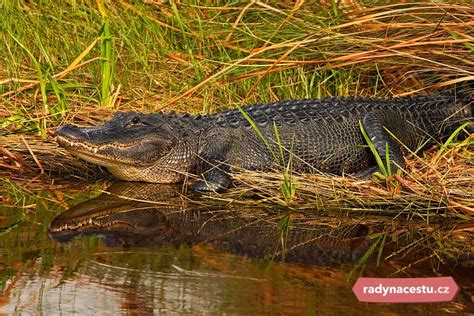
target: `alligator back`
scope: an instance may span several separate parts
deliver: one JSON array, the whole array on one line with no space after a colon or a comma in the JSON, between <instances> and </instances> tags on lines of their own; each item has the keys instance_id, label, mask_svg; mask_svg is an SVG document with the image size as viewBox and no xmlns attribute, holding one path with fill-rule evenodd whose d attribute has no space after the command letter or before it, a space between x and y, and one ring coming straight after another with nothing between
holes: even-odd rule
<instances>
[{"instance_id":1,"label":"alligator back","mask_svg":"<svg viewBox=\"0 0 474 316\"><path fill-rule=\"evenodd\" d=\"M358 98L342 98L312 99L285 101L279 101L267 104L259 104L242 107L244 111L249 115L259 128L264 128L273 123L278 127L285 127L312 122L323 124L331 124L356 117L362 119L369 111L384 110L398 110L409 115L413 119L428 133L434 136L442 131L439 126L439 122L454 123L453 118L464 119L472 117L472 100L465 95L442 94L444 95L411 96L407 97L380 99ZM211 120L219 126L234 127L232 128L250 127L249 121L243 117L239 109L222 112L216 115L204 116L203 120Z\"/></svg>"},{"instance_id":2,"label":"alligator back","mask_svg":"<svg viewBox=\"0 0 474 316\"><path fill-rule=\"evenodd\" d=\"M374 113L376 119L410 150L414 150L429 138L433 140L448 134L464 121L472 116L472 109L467 100L462 97L447 94L441 95L407 97L392 99L370 99L336 98L280 102L264 105L256 105L243 108L267 142L267 145L239 110L226 111L220 114L202 118L210 125L205 138L214 142L206 142L206 150L210 152L215 151L216 139L233 139L227 159L231 164L247 169L265 169L275 160L271 151L281 158L280 151L281 146L284 154L281 162L287 163L291 155L294 169L304 171L314 169L337 174L358 172L374 164L373 156L368 149L361 133L359 122L363 122L368 113Z\"/></svg>"}]
</instances>

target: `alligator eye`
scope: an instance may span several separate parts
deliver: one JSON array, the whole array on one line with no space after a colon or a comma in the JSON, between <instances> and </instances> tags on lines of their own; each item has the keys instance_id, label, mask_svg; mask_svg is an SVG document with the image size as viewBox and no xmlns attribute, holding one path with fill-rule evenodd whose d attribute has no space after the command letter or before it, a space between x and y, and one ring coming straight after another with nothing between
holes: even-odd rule
<instances>
[{"instance_id":1,"label":"alligator eye","mask_svg":"<svg viewBox=\"0 0 474 316\"><path fill-rule=\"evenodd\" d=\"M146 125L137 117L135 117L131 119L127 124L127 126L133 126L142 125Z\"/></svg>"}]
</instances>

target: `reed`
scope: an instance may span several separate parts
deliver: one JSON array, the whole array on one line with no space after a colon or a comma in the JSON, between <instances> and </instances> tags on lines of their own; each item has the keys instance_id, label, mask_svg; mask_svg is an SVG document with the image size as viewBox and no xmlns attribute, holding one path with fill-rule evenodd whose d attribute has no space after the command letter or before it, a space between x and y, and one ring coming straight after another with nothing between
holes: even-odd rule
<instances>
[{"instance_id":1,"label":"reed","mask_svg":"<svg viewBox=\"0 0 474 316\"><path fill-rule=\"evenodd\" d=\"M266 102L278 99L292 99L341 95L374 96L381 97L441 91L456 84L474 79L472 56L473 50L473 8L467 3L421 3L382 5L369 5L354 1L352 7L332 3L317 5L298 2L294 5L268 4L258 1L249 4L213 6L210 2L186 2L163 4L112 2L65 1L64 5L4 3L2 9L2 28L8 30L0 35L5 45L0 46L0 94L5 101L0 105L0 124L9 132L17 131L46 133L65 121L87 119L74 114L86 107L109 103L113 109L155 111L165 108L201 114L213 113L247 103Z\"/></svg>"},{"instance_id":2,"label":"reed","mask_svg":"<svg viewBox=\"0 0 474 316\"><path fill-rule=\"evenodd\" d=\"M203 114L214 113L248 103L341 95L380 97L444 91L474 79L473 47L474 9L469 3L429 2L369 5L356 1L350 6L335 2L316 4L297 2L292 5L282 3L272 4L257 1L246 4L228 3L217 7L210 2L173 2L161 4L96 1L65 1L64 5L6 2L0 11L2 32L0 38L5 45L0 46L0 101L1 176L8 178L34 177L40 169L33 156L50 172L57 170L83 178L89 178L98 169L72 160L52 142L52 135L57 126L69 122L90 125L104 121L118 110L154 112L164 109ZM472 216L472 139L462 127L458 132L468 137L463 142L454 142L454 136L439 148L435 155L432 151L419 158L416 153L407 161L408 169L401 175L386 174L385 179L364 181L346 177L334 178L323 175L297 175L291 169L291 161L286 161L277 173L244 172L236 175L237 188L217 199L231 199L256 193L259 199L243 199L242 203L295 206L316 209L324 207L367 211L399 208L431 215L434 209L454 211L455 216ZM31 150L27 149L18 135L23 135Z\"/></svg>"}]
</instances>

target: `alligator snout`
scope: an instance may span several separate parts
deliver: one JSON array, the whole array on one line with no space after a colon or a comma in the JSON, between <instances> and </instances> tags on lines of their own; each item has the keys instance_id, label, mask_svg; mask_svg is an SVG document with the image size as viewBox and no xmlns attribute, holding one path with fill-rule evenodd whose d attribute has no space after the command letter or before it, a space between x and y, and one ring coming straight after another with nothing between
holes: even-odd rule
<instances>
[{"instance_id":1,"label":"alligator snout","mask_svg":"<svg viewBox=\"0 0 474 316\"><path fill-rule=\"evenodd\" d=\"M56 131L54 136L58 136L73 140L80 140L84 139L86 135L85 134L80 128L74 125L70 124L60 126Z\"/></svg>"}]
</instances>

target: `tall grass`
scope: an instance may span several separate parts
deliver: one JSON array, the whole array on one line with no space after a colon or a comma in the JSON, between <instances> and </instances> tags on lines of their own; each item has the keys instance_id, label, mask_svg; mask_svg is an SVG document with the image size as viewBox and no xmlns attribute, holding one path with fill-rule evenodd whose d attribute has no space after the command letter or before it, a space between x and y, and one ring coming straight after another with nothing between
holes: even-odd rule
<instances>
[{"instance_id":1,"label":"tall grass","mask_svg":"<svg viewBox=\"0 0 474 316\"><path fill-rule=\"evenodd\" d=\"M84 1L79 3L71 0L62 4L5 2L2 6L0 27L9 32L1 32L0 39L5 45L0 46L0 93L6 101L0 105L0 125L10 131L19 130L44 133L73 116L83 119L99 104L116 103L118 108L146 111L156 111L166 107L193 113L213 113L240 104L275 100L343 95L376 96L399 95L423 91L435 91L443 86L474 79L472 58L473 8L466 3L419 3L382 5L353 2L353 8L334 2L320 5L298 2L293 5L259 2L238 4L231 2L216 7L212 2L174 2L159 4ZM76 59L82 60L74 67L70 67ZM102 113L109 113L113 109L104 109Z\"/></svg>"},{"instance_id":2,"label":"tall grass","mask_svg":"<svg viewBox=\"0 0 474 316\"><path fill-rule=\"evenodd\" d=\"M100 32L100 38L102 55L101 66L101 79L100 100L100 104L107 106L110 105L111 101L113 85L112 81L113 71L113 57L112 38L110 28L110 21L105 16L103 25Z\"/></svg>"}]
</instances>

